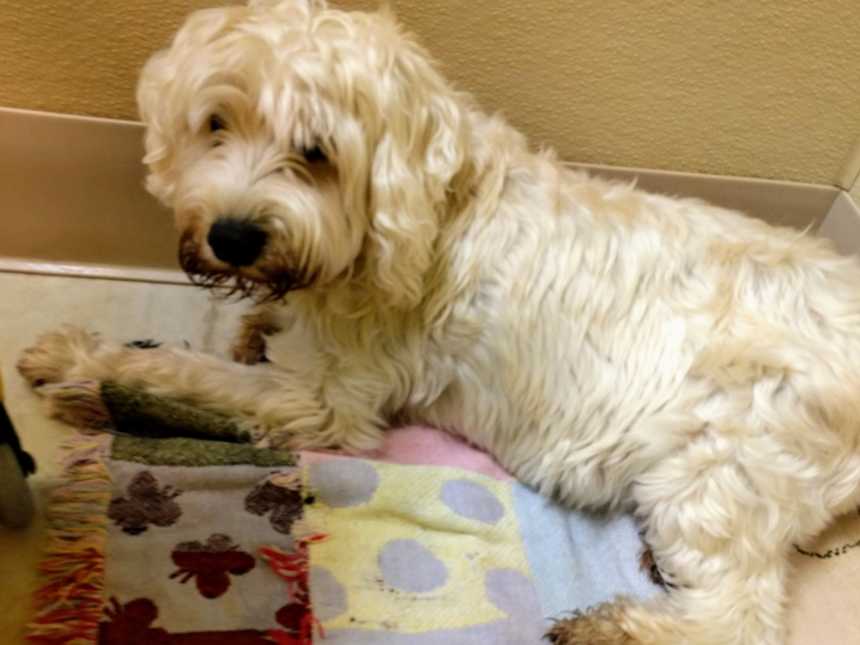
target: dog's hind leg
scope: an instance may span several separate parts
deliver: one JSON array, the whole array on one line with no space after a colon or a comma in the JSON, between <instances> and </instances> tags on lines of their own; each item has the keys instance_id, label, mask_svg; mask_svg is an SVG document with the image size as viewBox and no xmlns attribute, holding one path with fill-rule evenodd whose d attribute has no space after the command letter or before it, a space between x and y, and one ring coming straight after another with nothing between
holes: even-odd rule
<instances>
[{"instance_id":1,"label":"dog's hind leg","mask_svg":"<svg viewBox=\"0 0 860 645\"><path fill-rule=\"evenodd\" d=\"M692 445L642 477L633 492L646 527L646 538L671 589L664 595L643 604L628 600L607 603L558 622L547 636L554 643L572 645L784 645L783 614L788 554L798 521L797 510L789 510L783 502L778 502L749 477L744 467L732 458L733 446L719 434ZM773 489L785 494L792 482L773 480Z\"/></svg>"},{"instance_id":2,"label":"dog's hind leg","mask_svg":"<svg viewBox=\"0 0 860 645\"><path fill-rule=\"evenodd\" d=\"M257 429L256 438L294 449L339 447L352 451L374 449L383 436L373 411L357 405L335 410L328 403L322 385L308 378L309 371L297 372L265 365L249 366L178 348L161 347L140 349L108 341L78 328L66 327L39 337L35 345L25 350L18 363L18 370L40 394L49 398L62 390L41 386L72 382L112 382L180 400L210 410L244 418Z\"/></svg>"}]
</instances>

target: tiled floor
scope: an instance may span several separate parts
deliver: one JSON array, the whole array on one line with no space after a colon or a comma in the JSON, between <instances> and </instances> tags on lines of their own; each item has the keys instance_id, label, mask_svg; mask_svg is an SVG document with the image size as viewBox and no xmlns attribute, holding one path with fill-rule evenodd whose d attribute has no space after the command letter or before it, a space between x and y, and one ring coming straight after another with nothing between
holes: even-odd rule
<instances>
[{"instance_id":1,"label":"tiled floor","mask_svg":"<svg viewBox=\"0 0 860 645\"><path fill-rule=\"evenodd\" d=\"M41 333L64 323L73 323L121 339L156 338L169 342L189 341L194 347L210 351L224 350L234 327L239 306L210 303L206 294L190 287L59 277L0 273L0 362L5 390L5 403L25 447L37 460L39 472L29 480L41 511L46 495L57 481L59 446L73 430L42 415L37 397L27 387L14 368L18 355ZM25 532L13 532L0 528L0 638L4 645L16 645L22 642L22 628L27 619L30 594L35 586L35 568L45 532L45 524L40 512L33 526Z\"/></svg>"}]
</instances>

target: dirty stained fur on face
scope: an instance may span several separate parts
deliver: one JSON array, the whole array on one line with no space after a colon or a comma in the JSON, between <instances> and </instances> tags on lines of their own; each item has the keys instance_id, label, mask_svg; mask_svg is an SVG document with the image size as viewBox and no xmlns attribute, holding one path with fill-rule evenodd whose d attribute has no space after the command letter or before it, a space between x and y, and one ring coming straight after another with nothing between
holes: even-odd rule
<instances>
[{"instance_id":1,"label":"dirty stained fur on face","mask_svg":"<svg viewBox=\"0 0 860 645\"><path fill-rule=\"evenodd\" d=\"M860 273L856 259L838 257L827 242L697 201L655 195L568 169L551 151L533 152L520 133L449 85L429 56L389 13L341 12L314 1L286 0L199 11L190 16L169 47L153 56L143 71L137 96L146 130L148 189L172 209L183 238L183 265L202 285L273 301L245 336L257 344L245 362L267 355L272 363L245 365L168 347L138 351L69 327L45 336L23 355L18 367L35 386L70 380L109 379L249 418L261 442L298 449L338 447L351 452L374 448L393 418L429 423L461 435L491 453L520 480L576 508L633 509L667 584L668 593L645 604L623 599L561 618L549 635L554 642L581 645L781 645L784 641L787 556L791 543L807 540L860 501Z\"/></svg>"}]
</instances>

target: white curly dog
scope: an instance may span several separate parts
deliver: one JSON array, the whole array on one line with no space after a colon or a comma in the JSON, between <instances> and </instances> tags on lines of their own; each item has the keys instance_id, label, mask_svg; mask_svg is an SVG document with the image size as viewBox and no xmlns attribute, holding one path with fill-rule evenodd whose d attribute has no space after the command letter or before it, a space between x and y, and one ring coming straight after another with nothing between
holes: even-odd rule
<instances>
[{"instance_id":1,"label":"white curly dog","mask_svg":"<svg viewBox=\"0 0 860 645\"><path fill-rule=\"evenodd\" d=\"M20 359L20 371L50 399L47 383L104 378L186 398L196 404L248 417L267 441L292 448L372 449L395 419L427 423L458 433L493 455L520 480L577 508L634 509L672 590L647 604L622 599L564 618L547 635L553 642L583 645L662 644L780 645L785 642L784 611L788 551L860 502L860 265L836 254L828 243L696 201L654 195L571 171L550 152L531 152L523 136L446 83L425 51L386 13L342 12L308 0L258 1L244 7L203 10L191 15L168 49L154 55L143 70L138 98L145 127L149 190L173 209L181 237L180 261L193 280L210 287L232 289L266 304L247 317L238 354L247 361L263 351L263 335L277 332L282 364L239 364L179 349L132 349L70 327L43 337Z\"/></svg>"}]
</instances>

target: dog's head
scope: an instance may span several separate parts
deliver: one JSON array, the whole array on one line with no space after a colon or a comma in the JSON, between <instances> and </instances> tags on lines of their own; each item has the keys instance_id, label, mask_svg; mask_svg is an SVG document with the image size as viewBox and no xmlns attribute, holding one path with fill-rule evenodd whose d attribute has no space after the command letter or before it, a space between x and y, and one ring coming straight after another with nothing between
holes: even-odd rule
<instances>
[{"instance_id":1,"label":"dog's head","mask_svg":"<svg viewBox=\"0 0 860 645\"><path fill-rule=\"evenodd\" d=\"M138 105L147 130L145 140L149 190L173 210L181 237L180 264L200 284L226 286L249 295L278 299L290 290L361 279L395 305L408 305L420 299L423 276L432 261L433 246L451 182L465 164L467 117L460 96L449 87L424 51L384 12L373 14L339 12L313 0L252 1L249 6L202 10L191 15L168 48L155 54L144 67L138 87Z\"/></svg>"}]
</instances>

